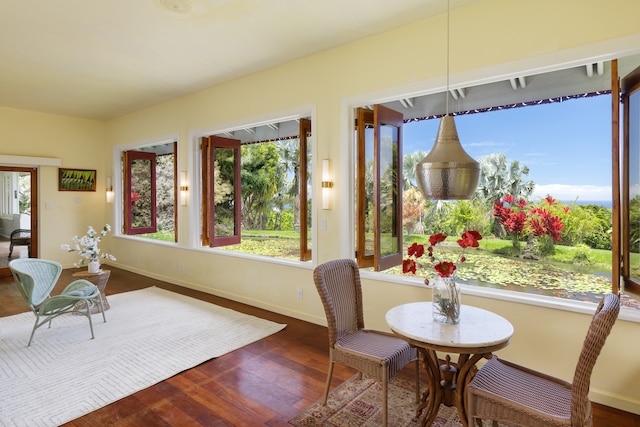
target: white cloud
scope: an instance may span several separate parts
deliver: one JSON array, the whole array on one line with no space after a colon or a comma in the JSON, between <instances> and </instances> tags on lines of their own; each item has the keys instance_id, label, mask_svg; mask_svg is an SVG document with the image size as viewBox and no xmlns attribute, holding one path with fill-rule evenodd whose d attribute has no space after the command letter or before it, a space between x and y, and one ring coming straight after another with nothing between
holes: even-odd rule
<instances>
[{"instance_id":1,"label":"white cloud","mask_svg":"<svg viewBox=\"0 0 640 427\"><path fill-rule=\"evenodd\" d=\"M572 201L577 199L581 201L591 201L612 200L612 188L608 186L580 185L550 184L548 185L536 185L532 195L534 199L539 198L544 198L548 195L551 195L555 200Z\"/></svg>"}]
</instances>

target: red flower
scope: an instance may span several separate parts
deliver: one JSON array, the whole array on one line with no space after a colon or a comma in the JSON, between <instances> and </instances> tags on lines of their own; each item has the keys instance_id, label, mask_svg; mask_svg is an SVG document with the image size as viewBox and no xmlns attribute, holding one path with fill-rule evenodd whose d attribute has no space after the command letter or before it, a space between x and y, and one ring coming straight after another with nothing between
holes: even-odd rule
<instances>
[{"instance_id":1,"label":"red flower","mask_svg":"<svg viewBox=\"0 0 640 427\"><path fill-rule=\"evenodd\" d=\"M442 233L437 233L429 237L430 246L426 250L427 256L433 264L433 267L440 277L449 277L454 274L457 268L454 262L436 260L434 253L434 246L444 241L448 237ZM416 263L416 260L424 255L425 251L424 245L415 242L407 248L407 253L410 258L403 260L402 265L403 273L409 273L416 274L417 269L420 265ZM463 250L469 247L480 247L478 241L482 239L482 235L476 230L463 231L462 238L456 241ZM466 261L466 258L462 253L457 261L461 263Z\"/></svg>"},{"instance_id":2,"label":"red flower","mask_svg":"<svg viewBox=\"0 0 640 427\"><path fill-rule=\"evenodd\" d=\"M520 199L516 204L517 207L522 208L526 207L527 205L527 201L523 199Z\"/></svg>"},{"instance_id":3,"label":"red flower","mask_svg":"<svg viewBox=\"0 0 640 427\"><path fill-rule=\"evenodd\" d=\"M429 237L430 246L434 246L441 242L445 241L447 237L447 236L442 233L438 233L433 235Z\"/></svg>"},{"instance_id":4,"label":"red flower","mask_svg":"<svg viewBox=\"0 0 640 427\"><path fill-rule=\"evenodd\" d=\"M511 215L505 220L503 224L509 232L516 234L520 234L524 229L527 218L526 213L527 212L521 211L517 212L511 212Z\"/></svg>"},{"instance_id":5,"label":"red flower","mask_svg":"<svg viewBox=\"0 0 640 427\"><path fill-rule=\"evenodd\" d=\"M553 205L557 204L557 202L554 198L549 195L544 199L549 205Z\"/></svg>"},{"instance_id":6,"label":"red flower","mask_svg":"<svg viewBox=\"0 0 640 427\"><path fill-rule=\"evenodd\" d=\"M404 273L411 273L416 274L416 264L414 260L412 259L405 259L402 264L403 272Z\"/></svg>"},{"instance_id":7,"label":"red flower","mask_svg":"<svg viewBox=\"0 0 640 427\"><path fill-rule=\"evenodd\" d=\"M504 202L509 203L509 204L513 203L514 199L515 198L511 195L505 195L503 198Z\"/></svg>"},{"instance_id":8,"label":"red flower","mask_svg":"<svg viewBox=\"0 0 640 427\"><path fill-rule=\"evenodd\" d=\"M414 242L407 250L407 252L409 256L413 256L417 258L421 258L424 253L424 245Z\"/></svg>"},{"instance_id":9,"label":"red flower","mask_svg":"<svg viewBox=\"0 0 640 427\"><path fill-rule=\"evenodd\" d=\"M455 272L456 268L455 264L452 262L447 261L445 262L441 262L435 265L434 268L440 277L447 278L445 277L450 277Z\"/></svg>"},{"instance_id":10,"label":"red flower","mask_svg":"<svg viewBox=\"0 0 640 427\"><path fill-rule=\"evenodd\" d=\"M470 231L466 231L462 234L462 238L457 241L458 245L463 248L472 247L479 247L478 240L483 239L480 233L474 230ZM462 259L461 262L465 262Z\"/></svg>"}]
</instances>

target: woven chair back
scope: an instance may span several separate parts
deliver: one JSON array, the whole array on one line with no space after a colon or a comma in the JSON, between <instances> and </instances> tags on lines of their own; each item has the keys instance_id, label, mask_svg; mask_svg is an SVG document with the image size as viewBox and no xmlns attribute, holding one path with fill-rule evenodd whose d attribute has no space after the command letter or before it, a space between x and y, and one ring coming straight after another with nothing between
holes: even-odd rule
<instances>
[{"instance_id":1,"label":"woven chair back","mask_svg":"<svg viewBox=\"0 0 640 427\"><path fill-rule=\"evenodd\" d=\"M619 296L612 294L607 294L600 302L592 320L577 363L572 385L571 420L573 425L582 425L589 404L588 394L590 385L591 374L597 359L614 324L618 316L620 308Z\"/></svg>"},{"instance_id":2,"label":"woven chair back","mask_svg":"<svg viewBox=\"0 0 640 427\"><path fill-rule=\"evenodd\" d=\"M62 267L58 262L31 258L12 260L9 264L14 280L20 291L24 299L32 308L37 306L43 302L51 293L57 282L62 272Z\"/></svg>"},{"instance_id":3,"label":"woven chair back","mask_svg":"<svg viewBox=\"0 0 640 427\"><path fill-rule=\"evenodd\" d=\"M339 338L353 331L364 328L361 283L357 264L352 259L340 259L327 262L316 267L314 271L314 281L324 307L328 325L329 338L331 349Z\"/></svg>"}]
</instances>

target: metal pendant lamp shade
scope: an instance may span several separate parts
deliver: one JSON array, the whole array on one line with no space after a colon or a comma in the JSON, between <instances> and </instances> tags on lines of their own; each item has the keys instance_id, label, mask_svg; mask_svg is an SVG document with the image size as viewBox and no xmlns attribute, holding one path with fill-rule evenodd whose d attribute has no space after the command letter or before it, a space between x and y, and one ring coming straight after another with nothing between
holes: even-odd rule
<instances>
[{"instance_id":1,"label":"metal pendant lamp shade","mask_svg":"<svg viewBox=\"0 0 640 427\"><path fill-rule=\"evenodd\" d=\"M480 170L479 163L466 153L459 140L453 116L446 114L441 120L433 149L416 165L416 177L419 188L426 200L455 200L470 199L477 188Z\"/></svg>"}]
</instances>

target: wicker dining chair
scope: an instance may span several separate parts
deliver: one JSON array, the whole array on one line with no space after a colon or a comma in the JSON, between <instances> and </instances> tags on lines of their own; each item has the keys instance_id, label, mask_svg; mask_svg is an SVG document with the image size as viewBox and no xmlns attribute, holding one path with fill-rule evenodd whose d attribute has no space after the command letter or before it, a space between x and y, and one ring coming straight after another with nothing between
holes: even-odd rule
<instances>
[{"instance_id":1,"label":"wicker dining chair","mask_svg":"<svg viewBox=\"0 0 640 427\"><path fill-rule=\"evenodd\" d=\"M410 362L415 361L416 371L416 403L419 399L419 368L417 350L401 339L388 332L364 329L362 292L358 266L352 259L339 259L319 265L314 271L314 281L322 301L328 322L330 363L323 398L323 405L326 405L334 364L341 363L358 370L361 378L363 372L382 384L382 422L385 427L388 419L387 390L388 382Z\"/></svg>"},{"instance_id":2,"label":"wicker dining chair","mask_svg":"<svg viewBox=\"0 0 640 427\"><path fill-rule=\"evenodd\" d=\"M88 318L92 340L94 337L91 310L94 304L98 304L104 323L106 320L101 293L95 285L84 279L73 280L60 294L53 296L51 294L62 272L62 268L60 264L54 261L32 258L13 259L9 264L15 283L19 290L22 297L36 317L35 322L27 346L32 342L36 329L46 324L50 327L53 319L61 315L69 313L81 314ZM84 303L84 309L78 308L79 303Z\"/></svg>"},{"instance_id":3,"label":"wicker dining chair","mask_svg":"<svg viewBox=\"0 0 640 427\"><path fill-rule=\"evenodd\" d=\"M473 425L474 419L481 426L480 420L493 420L494 427L500 422L507 422L522 426L571 426L575 427L592 426L592 409L588 395L592 370L617 317L620 309L619 297L613 294L608 294L600 301L592 320L577 363L572 383L529 369L501 359L495 356L481 367L466 389L466 407L469 426Z\"/></svg>"}]
</instances>

